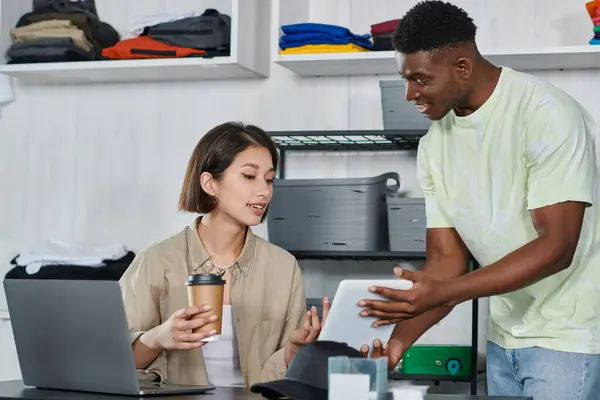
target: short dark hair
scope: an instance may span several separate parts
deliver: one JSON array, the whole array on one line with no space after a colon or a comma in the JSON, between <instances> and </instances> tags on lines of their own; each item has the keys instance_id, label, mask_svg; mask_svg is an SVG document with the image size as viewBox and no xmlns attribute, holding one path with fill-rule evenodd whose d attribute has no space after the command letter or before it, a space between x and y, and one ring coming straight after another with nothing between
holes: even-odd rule
<instances>
[{"instance_id":1,"label":"short dark hair","mask_svg":"<svg viewBox=\"0 0 600 400\"><path fill-rule=\"evenodd\" d=\"M201 214L205 214L214 210L218 204L218 200L204 191L201 186L201 173L208 172L218 181L226 169L231 165L238 154L250 147L263 147L268 150L272 158L274 168L277 170L278 158L277 148L270 136L263 130L257 126L244 124L240 122L226 122L211 129L198 142L190 158L181 191L178 210Z\"/></svg>"},{"instance_id":2,"label":"short dark hair","mask_svg":"<svg viewBox=\"0 0 600 400\"><path fill-rule=\"evenodd\" d=\"M408 11L397 25L393 38L393 46L399 53L409 54L446 48L464 42L475 41L477 27L464 9L447 2L436 0L428 0L420 2Z\"/></svg>"}]
</instances>

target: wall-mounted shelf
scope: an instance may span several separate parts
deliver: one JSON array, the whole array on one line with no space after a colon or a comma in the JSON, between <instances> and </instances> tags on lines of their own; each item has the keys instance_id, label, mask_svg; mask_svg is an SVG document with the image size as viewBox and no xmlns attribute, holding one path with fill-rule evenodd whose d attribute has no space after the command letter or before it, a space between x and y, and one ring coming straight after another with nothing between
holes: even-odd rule
<instances>
[{"instance_id":1,"label":"wall-mounted shelf","mask_svg":"<svg viewBox=\"0 0 600 400\"><path fill-rule=\"evenodd\" d=\"M304 54L296 55L278 55L275 60L276 63L304 77L378 75L398 75L394 51L374 52L347 53ZM537 70L596 69L600 68L600 46L583 45L585 46L572 46L530 49L501 50L484 53L485 57L491 62L500 66L504 66L523 71Z\"/></svg>"},{"instance_id":2,"label":"wall-mounted shelf","mask_svg":"<svg viewBox=\"0 0 600 400\"><path fill-rule=\"evenodd\" d=\"M272 2L261 0L202 0L193 8L200 11L209 8L214 8L231 17L231 33L230 56L226 57L202 58L198 57L181 58L83 61L24 64L0 64L0 73L14 77L27 84L68 84L189 81L236 79L254 79L268 77L270 72L270 25ZM0 2L2 33L0 40L0 51L2 58L12 42L8 33L23 14L31 10L31 1L10 2ZM138 13L149 15L160 12L155 3L140 0L129 0L134 3L123 12L134 10ZM111 13L111 8L104 13L99 9L100 19L110 24L125 17ZM190 11L182 1L180 12ZM172 12L178 12L176 4ZM123 33L122 40L128 35Z\"/></svg>"},{"instance_id":3,"label":"wall-mounted shelf","mask_svg":"<svg viewBox=\"0 0 600 400\"><path fill-rule=\"evenodd\" d=\"M344 76L377 75L388 75L397 74L394 52L388 51L374 52L346 53L299 54L289 55L278 55L274 62L279 65L290 70L303 77Z\"/></svg>"},{"instance_id":4,"label":"wall-mounted shelf","mask_svg":"<svg viewBox=\"0 0 600 400\"><path fill-rule=\"evenodd\" d=\"M139 60L116 60L28 64L0 65L0 73L8 75L30 84L69 84L92 83L153 82L206 80L227 79L239 79L260 78L266 76L256 71L245 67L233 57L216 57L212 59L195 58L173 59Z\"/></svg>"}]
</instances>

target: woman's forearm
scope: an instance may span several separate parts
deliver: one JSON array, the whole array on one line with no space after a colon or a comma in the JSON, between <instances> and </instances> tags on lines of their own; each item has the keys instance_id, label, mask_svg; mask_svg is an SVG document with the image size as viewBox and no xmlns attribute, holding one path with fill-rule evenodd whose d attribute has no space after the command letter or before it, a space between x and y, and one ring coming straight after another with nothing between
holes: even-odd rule
<instances>
[{"instance_id":1,"label":"woman's forearm","mask_svg":"<svg viewBox=\"0 0 600 400\"><path fill-rule=\"evenodd\" d=\"M157 332L155 327L140 336L132 345L134 358L137 369L144 369L149 365L160 355L163 350L157 340Z\"/></svg>"}]
</instances>

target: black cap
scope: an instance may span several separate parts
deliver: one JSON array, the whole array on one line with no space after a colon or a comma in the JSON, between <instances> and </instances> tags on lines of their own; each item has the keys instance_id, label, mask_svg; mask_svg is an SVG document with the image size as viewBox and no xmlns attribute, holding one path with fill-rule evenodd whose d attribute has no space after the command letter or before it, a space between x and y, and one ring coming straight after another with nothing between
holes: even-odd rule
<instances>
[{"instance_id":1,"label":"black cap","mask_svg":"<svg viewBox=\"0 0 600 400\"><path fill-rule=\"evenodd\" d=\"M250 388L252 392L262 394L263 398L273 399L288 398L294 400L328 400L328 363L329 357L340 356L345 356L353 358L365 358L360 352L344 343L329 341L316 341L300 347L291 362L284 378L280 380L256 384Z\"/></svg>"},{"instance_id":2,"label":"black cap","mask_svg":"<svg viewBox=\"0 0 600 400\"><path fill-rule=\"evenodd\" d=\"M186 286L207 285L224 285L226 282L222 279L221 275L205 273L206 274L195 274L189 276L185 283Z\"/></svg>"}]
</instances>

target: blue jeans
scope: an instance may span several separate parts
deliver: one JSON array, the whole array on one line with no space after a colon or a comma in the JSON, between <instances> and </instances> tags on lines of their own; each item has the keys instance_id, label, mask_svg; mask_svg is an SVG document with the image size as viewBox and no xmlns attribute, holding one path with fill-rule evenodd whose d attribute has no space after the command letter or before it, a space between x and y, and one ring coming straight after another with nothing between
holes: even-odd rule
<instances>
[{"instance_id":1,"label":"blue jeans","mask_svg":"<svg viewBox=\"0 0 600 400\"><path fill-rule=\"evenodd\" d=\"M487 386L489 395L506 396L529 396L536 400L600 400L600 355L562 352L537 347L518 349L505 349L493 343L488 341L486 361L487 367Z\"/></svg>"}]
</instances>

